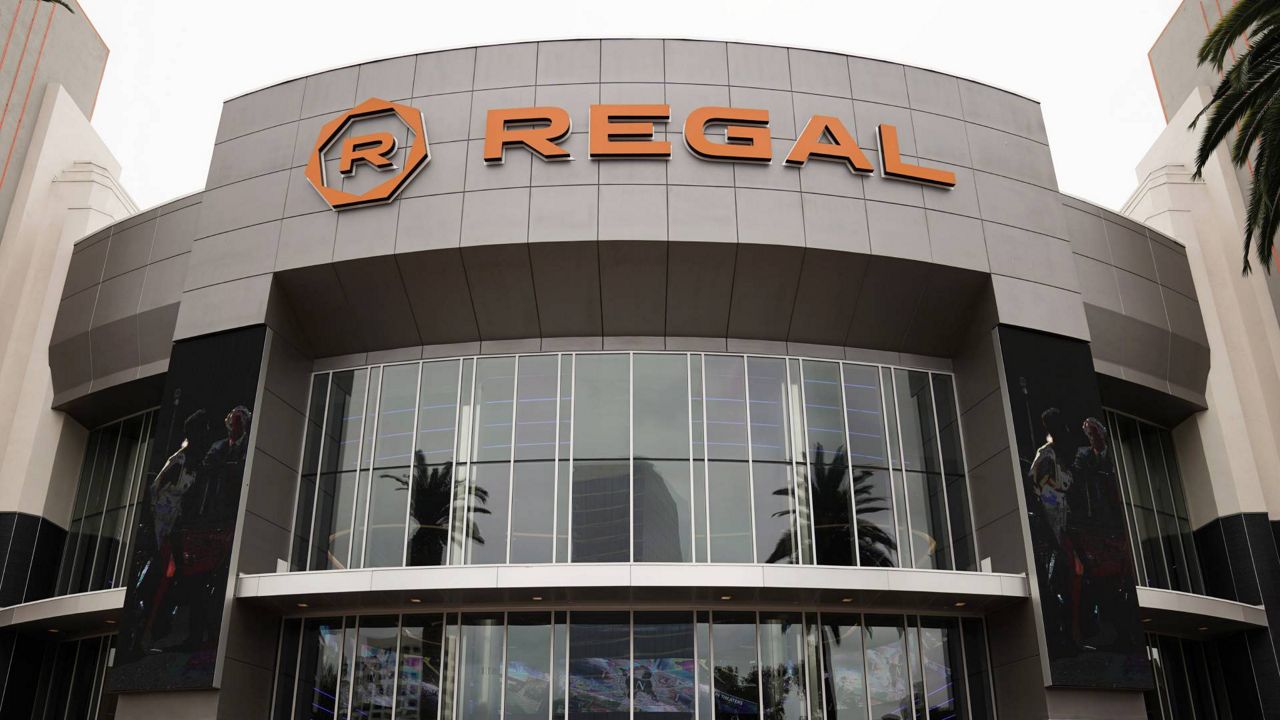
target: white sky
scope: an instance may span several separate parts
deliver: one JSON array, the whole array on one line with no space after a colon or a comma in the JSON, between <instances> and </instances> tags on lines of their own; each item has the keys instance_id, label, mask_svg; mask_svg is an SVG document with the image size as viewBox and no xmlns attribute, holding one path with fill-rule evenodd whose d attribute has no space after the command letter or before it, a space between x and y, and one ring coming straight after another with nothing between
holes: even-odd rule
<instances>
[{"instance_id":1,"label":"white sky","mask_svg":"<svg viewBox=\"0 0 1280 720\"><path fill-rule=\"evenodd\" d=\"M738 40L830 50L920 65L1015 91L1041 101L1061 190L1116 209L1135 186L1134 168L1164 125L1146 53L1178 4L1178 0L1077 0L1068 4L1041 0L811 0L807 2L647 0L625 12L608 0L447 0L79 0L111 49L93 124L124 166L124 185L143 209L203 187L223 100L283 80L356 62L442 48L521 40L578 37L684 37Z\"/></svg>"}]
</instances>

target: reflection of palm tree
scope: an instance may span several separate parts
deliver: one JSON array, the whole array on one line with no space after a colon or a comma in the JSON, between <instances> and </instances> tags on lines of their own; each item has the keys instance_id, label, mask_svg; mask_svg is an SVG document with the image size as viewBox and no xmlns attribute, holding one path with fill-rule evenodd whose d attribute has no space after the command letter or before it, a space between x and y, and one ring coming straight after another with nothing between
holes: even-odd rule
<instances>
[{"instance_id":1,"label":"reflection of palm tree","mask_svg":"<svg viewBox=\"0 0 1280 720\"><path fill-rule=\"evenodd\" d=\"M472 514L490 514L489 509L480 506L487 503L489 493L486 489L470 486L465 495L454 498L453 462L429 466L421 449L414 453L410 514L417 527L409 541L409 566L444 565L450 534L451 508L455 517L455 543L468 538L482 545L484 541L472 516L463 516L469 504ZM474 497L476 503L467 503L469 497Z\"/></svg>"},{"instance_id":2,"label":"reflection of palm tree","mask_svg":"<svg viewBox=\"0 0 1280 720\"><path fill-rule=\"evenodd\" d=\"M816 444L806 485L813 512L795 502L795 489L790 486L777 490L772 494L788 496L788 509L776 512L775 517L798 513L801 522L791 521L788 532L778 539L776 546L765 562L772 563L794 560L797 543L793 536L798 524L802 532L806 531L810 517L814 531L816 557L825 565L895 567L897 545L893 536L878 524L868 518L871 514L888 510L885 498L874 496L873 471L855 470L850 483L847 453L842 445L829 462L825 461L825 453L821 444ZM850 487L852 487L860 559L854 556L850 515Z\"/></svg>"}]
</instances>

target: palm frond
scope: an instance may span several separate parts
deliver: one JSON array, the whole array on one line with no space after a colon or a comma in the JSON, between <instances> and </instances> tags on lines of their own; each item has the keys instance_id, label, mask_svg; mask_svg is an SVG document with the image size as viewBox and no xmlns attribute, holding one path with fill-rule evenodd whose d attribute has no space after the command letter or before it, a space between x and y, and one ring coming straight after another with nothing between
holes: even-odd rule
<instances>
[{"instance_id":1,"label":"palm frond","mask_svg":"<svg viewBox=\"0 0 1280 720\"><path fill-rule=\"evenodd\" d=\"M1196 151L1193 179L1201 179L1215 152L1227 142L1229 159L1236 168L1249 167L1252 173L1244 230L1242 273L1251 272L1251 256L1255 256L1269 274L1271 269L1276 232L1280 227L1280 0L1238 0L1207 35L1198 52L1198 63L1222 72L1228 56L1239 46L1244 46L1223 74L1208 103L1192 120L1192 129L1203 119L1207 120Z\"/></svg>"}]
</instances>

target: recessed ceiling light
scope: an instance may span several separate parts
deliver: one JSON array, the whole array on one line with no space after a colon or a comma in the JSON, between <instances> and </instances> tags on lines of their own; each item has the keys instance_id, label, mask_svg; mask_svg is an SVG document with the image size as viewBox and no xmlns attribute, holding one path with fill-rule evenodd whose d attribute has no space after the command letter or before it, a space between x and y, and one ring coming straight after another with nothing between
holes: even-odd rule
<instances>
[{"instance_id":1,"label":"recessed ceiling light","mask_svg":"<svg viewBox=\"0 0 1280 720\"><path fill-rule=\"evenodd\" d=\"M420 603L423 601L419 598L411 598L410 597L409 602L416 604Z\"/></svg>"},{"instance_id":2,"label":"recessed ceiling light","mask_svg":"<svg viewBox=\"0 0 1280 720\"><path fill-rule=\"evenodd\" d=\"M297 608L307 608L309 607L308 603L302 602L297 603Z\"/></svg>"},{"instance_id":3,"label":"recessed ceiling light","mask_svg":"<svg viewBox=\"0 0 1280 720\"><path fill-rule=\"evenodd\" d=\"M1206 626L1202 626L1198 628L1200 632L1201 631L1207 631L1210 629Z\"/></svg>"},{"instance_id":4,"label":"recessed ceiling light","mask_svg":"<svg viewBox=\"0 0 1280 720\"><path fill-rule=\"evenodd\" d=\"M958 601L954 603L954 607L958 608L962 608L966 606L968 602L962 601Z\"/></svg>"},{"instance_id":5,"label":"recessed ceiling light","mask_svg":"<svg viewBox=\"0 0 1280 720\"><path fill-rule=\"evenodd\" d=\"M730 595L721 595L720 599L725 601L732 600L734 596Z\"/></svg>"},{"instance_id":6,"label":"recessed ceiling light","mask_svg":"<svg viewBox=\"0 0 1280 720\"><path fill-rule=\"evenodd\" d=\"M49 633L53 633L55 634L59 632L59 628L49 628L48 631Z\"/></svg>"},{"instance_id":7,"label":"recessed ceiling light","mask_svg":"<svg viewBox=\"0 0 1280 720\"><path fill-rule=\"evenodd\" d=\"M113 625L117 623L117 621L112 619L108 619L104 621L106 622L104 623Z\"/></svg>"},{"instance_id":8,"label":"recessed ceiling light","mask_svg":"<svg viewBox=\"0 0 1280 720\"><path fill-rule=\"evenodd\" d=\"M841 599L841 602L845 603L849 603L853 602L853 598L851 597L845 597Z\"/></svg>"},{"instance_id":9,"label":"recessed ceiling light","mask_svg":"<svg viewBox=\"0 0 1280 720\"><path fill-rule=\"evenodd\" d=\"M544 597L540 596L532 596L531 600L536 601L542 601Z\"/></svg>"},{"instance_id":10,"label":"recessed ceiling light","mask_svg":"<svg viewBox=\"0 0 1280 720\"><path fill-rule=\"evenodd\" d=\"M1143 623L1149 623L1151 622L1151 618L1142 618L1141 621Z\"/></svg>"}]
</instances>

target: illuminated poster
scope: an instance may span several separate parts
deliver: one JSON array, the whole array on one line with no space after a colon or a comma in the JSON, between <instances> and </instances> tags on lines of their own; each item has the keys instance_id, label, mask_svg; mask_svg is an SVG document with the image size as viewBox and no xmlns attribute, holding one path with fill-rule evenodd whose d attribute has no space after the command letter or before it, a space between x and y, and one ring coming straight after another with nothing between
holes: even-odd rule
<instances>
[{"instance_id":1,"label":"illuminated poster","mask_svg":"<svg viewBox=\"0 0 1280 720\"><path fill-rule=\"evenodd\" d=\"M266 328L258 327L177 342L172 352L148 471L143 484L117 652L109 689L114 692L212 688L244 471L249 449L255 398Z\"/></svg>"},{"instance_id":2,"label":"illuminated poster","mask_svg":"<svg viewBox=\"0 0 1280 720\"><path fill-rule=\"evenodd\" d=\"M1110 438L1102 422L1103 414L1089 346L1084 342L1002 326L999 335L1016 443L1018 469L1025 496L1051 681L1052 685L1089 688L1150 689L1152 680L1139 620L1134 570Z\"/></svg>"}]
</instances>

